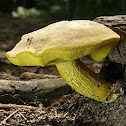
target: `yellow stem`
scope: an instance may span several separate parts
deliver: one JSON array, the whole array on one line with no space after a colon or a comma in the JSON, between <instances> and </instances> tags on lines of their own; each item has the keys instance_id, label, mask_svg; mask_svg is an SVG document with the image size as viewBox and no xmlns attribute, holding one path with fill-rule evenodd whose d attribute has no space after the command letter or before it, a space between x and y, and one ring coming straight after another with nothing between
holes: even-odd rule
<instances>
[{"instance_id":1,"label":"yellow stem","mask_svg":"<svg viewBox=\"0 0 126 126\"><path fill-rule=\"evenodd\" d=\"M84 64L78 59L77 60L67 61L69 62L60 63L56 64L56 66L59 72L65 81L75 90L81 94L88 97L96 100L102 102L109 102L113 101L117 98L117 94L113 94L114 86L111 84L105 81L100 78Z\"/></svg>"}]
</instances>

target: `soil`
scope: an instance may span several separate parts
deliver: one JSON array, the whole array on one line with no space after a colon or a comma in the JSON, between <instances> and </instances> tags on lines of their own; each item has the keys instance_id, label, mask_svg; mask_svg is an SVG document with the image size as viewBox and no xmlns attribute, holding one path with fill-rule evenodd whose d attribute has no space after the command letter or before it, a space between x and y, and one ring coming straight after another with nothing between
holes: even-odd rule
<instances>
[{"instance_id":1,"label":"soil","mask_svg":"<svg viewBox=\"0 0 126 126\"><path fill-rule=\"evenodd\" d=\"M23 93L21 98L18 97L18 92L15 96L15 100L9 96L11 95L6 94L0 97L0 125L10 126L14 125L25 125L29 126L33 125L36 126L40 125L47 126L101 126L126 126L126 98L123 92L115 102L111 103L104 104L93 100L79 94L74 91L68 86L63 90L64 93L58 96L55 91L44 95L41 95L38 99L34 97L34 99L25 98L23 98ZM7 80L22 80L27 78L21 75L27 72L44 75L53 75L60 76L55 66L37 67L28 67L16 66L10 63L7 59L5 55L7 51L11 50L20 39L22 35L38 29L56 21L49 19L40 19L36 18L28 19L23 19L13 18L7 15L1 15L0 22L0 79ZM89 68L90 68L98 74L100 70L103 62L94 62L86 58L81 59L87 64ZM116 84L119 85L122 83L118 81ZM27 108L30 104L31 108Z\"/></svg>"}]
</instances>

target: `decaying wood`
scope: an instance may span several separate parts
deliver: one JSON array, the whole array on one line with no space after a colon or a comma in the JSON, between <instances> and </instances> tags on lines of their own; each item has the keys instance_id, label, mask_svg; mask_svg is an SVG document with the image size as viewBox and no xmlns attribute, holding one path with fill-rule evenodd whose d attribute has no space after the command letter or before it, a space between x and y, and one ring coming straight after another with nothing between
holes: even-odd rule
<instances>
[{"instance_id":1,"label":"decaying wood","mask_svg":"<svg viewBox=\"0 0 126 126\"><path fill-rule=\"evenodd\" d=\"M29 72L25 72L21 74L20 77L21 80L25 80L38 79L54 79L61 78L59 76L46 74L38 74Z\"/></svg>"},{"instance_id":2,"label":"decaying wood","mask_svg":"<svg viewBox=\"0 0 126 126\"><path fill-rule=\"evenodd\" d=\"M30 92L35 91L33 92L41 91L41 93L44 93L49 92L57 88L64 86L66 86L66 82L61 78L56 78L54 79L37 79L25 81L21 81L7 80L0 80L0 94L11 93L15 93L15 91L24 92Z\"/></svg>"},{"instance_id":3,"label":"decaying wood","mask_svg":"<svg viewBox=\"0 0 126 126\"><path fill-rule=\"evenodd\" d=\"M99 23L101 23L105 25L113 30L118 34L119 34L121 38L119 43L113 51L108 57L104 63L104 66L102 68L100 73L100 77L110 82L114 83L119 80L122 80L124 82L126 79L125 71L126 57L126 15L119 15L115 16L104 16L98 17L95 19L93 20Z\"/></svg>"}]
</instances>

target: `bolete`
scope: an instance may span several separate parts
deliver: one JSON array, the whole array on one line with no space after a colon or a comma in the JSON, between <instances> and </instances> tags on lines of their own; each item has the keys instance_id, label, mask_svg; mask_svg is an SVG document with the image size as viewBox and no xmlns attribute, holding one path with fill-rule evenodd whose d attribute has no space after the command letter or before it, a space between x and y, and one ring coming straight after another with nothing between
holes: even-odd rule
<instances>
[{"instance_id":1,"label":"bolete","mask_svg":"<svg viewBox=\"0 0 126 126\"><path fill-rule=\"evenodd\" d=\"M78 59L89 54L90 58L96 61L100 61L104 59L115 47L118 43L121 37L113 31L107 27L101 24L92 21L86 20L76 20L72 21L62 21L49 25L46 27L30 33L23 35L20 42L10 51L6 53L9 61L16 65L23 66L35 66L39 65L44 67L46 65L55 64L59 72L63 78L72 88L78 92L83 95L101 102L109 102L113 101L117 98L117 94L114 93L114 88L113 84L105 81L100 78L92 71Z\"/></svg>"}]
</instances>

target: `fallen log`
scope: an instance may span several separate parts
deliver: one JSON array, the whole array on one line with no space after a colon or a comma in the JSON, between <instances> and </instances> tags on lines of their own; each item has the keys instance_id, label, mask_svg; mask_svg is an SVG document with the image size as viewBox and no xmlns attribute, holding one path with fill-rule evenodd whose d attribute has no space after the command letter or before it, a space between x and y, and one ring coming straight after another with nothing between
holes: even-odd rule
<instances>
[{"instance_id":1,"label":"fallen log","mask_svg":"<svg viewBox=\"0 0 126 126\"><path fill-rule=\"evenodd\" d=\"M41 93L44 93L49 92L57 88L59 88L63 86L66 86L66 82L61 78L57 78L53 79L39 79L39 80L37 79L25 81L21 81L9 80L0 80L0 94L9 93L15 93L15 91L24 92L30 92L35 91L33 92L41 91Z\"/></svg>"}]
</instances>

